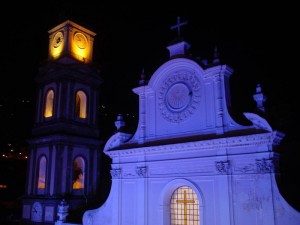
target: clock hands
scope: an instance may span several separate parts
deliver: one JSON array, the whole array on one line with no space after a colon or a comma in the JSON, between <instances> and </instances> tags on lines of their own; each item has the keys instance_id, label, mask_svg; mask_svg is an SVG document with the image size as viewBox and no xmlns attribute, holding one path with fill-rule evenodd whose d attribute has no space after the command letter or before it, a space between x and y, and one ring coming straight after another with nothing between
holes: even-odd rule
<instances>
[{"instance_id":1,"label":"clock hands","mask_svg":"<svg viewBox=\"0 0 300 225\"><path fill-rule=\"evenodd\" d=\"M82 49L86 48L87 42L86 37L81 33L75 33L74 38L75 44L76 44L78 48Z\"/></svg>"},{"instance_id":2,"label":"clock hands","mask_svg":"<svg viewBox=\"0 0 300 225\"><path fill-rule=\"evenodd\" d=\"M61 38L59 36L56 41L57 45L61 40Z\"/></svg>"},{"instance_id":3,"label":"clock hands","mask_svg":"<svg viewBox=\"0 0 300 225\"><path fill-rule=\"evenodd\" d=\"M60 31L56 33L54 37L53 46L54 48L58 48L61 44L63 41L63 33Z\"/></svg>"},{"instance_id":4,"label":"clock hands","mask_svg":"<svg viewBox=\"0 0 300 225\"><path fill-rule=\"evenodd\" d=\"M82 40L80 36L76 35L75 37L77 42L81 42Z\"/></svg>"}]
</instances>

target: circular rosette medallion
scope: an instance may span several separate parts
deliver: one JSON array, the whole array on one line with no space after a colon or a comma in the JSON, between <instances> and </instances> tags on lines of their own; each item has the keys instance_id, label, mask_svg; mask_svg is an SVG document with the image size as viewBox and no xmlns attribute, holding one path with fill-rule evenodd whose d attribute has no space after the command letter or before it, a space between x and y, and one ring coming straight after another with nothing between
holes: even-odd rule
<instances>
[{"instance_id":1,"label":"circular rosette medallion","mask_svg":"<svg viewBox=\"0 0 300 225\"><path fill-rule=\"evenodd\" d=\"M185 120L191 116L195 111L200 101L200 82L198 78L192 73L185 71L181 71L170 75L163 81L159 91L158 102L159 100L159 108L162 115L165 119L171 122L181 122Z\"/></svg>"},{"instance_id":2,"label":"circular rosette medallion","mask_svg":"<svg viewBox=\"0 0 300 225\"><path fill-rule=\"evenodd\" d=\"M185 109L189 104L191 99L192 93L192 92L186 84L182 83L177 83L172 86L171 86L167 92L166 97L166 101L168 109L175 112L179 112Z\"/></svg>"}]
</instances>

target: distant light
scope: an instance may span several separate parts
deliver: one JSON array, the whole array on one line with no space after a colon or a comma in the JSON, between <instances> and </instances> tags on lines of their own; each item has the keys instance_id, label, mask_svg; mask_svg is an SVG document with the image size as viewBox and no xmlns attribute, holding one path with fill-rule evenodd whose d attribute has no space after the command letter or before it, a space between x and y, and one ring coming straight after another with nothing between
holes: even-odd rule
<instances>
[{"instance_id":1,"label":"distant light","mask_svg":"<svg viewBox=\"0 0 300 225\"><path fill-rule=\"evenodd\" d=\"M19 155L23 154L21 153L20 151Z\"/></svg>"},{"instance_id":2,"label":"distant light","mask_svg":"<svg viewBox=\"0 0 300 225\"><path fill-rule=\"evenodd\" d=\"M13 152L15 150L12 149L9 151Z\"/></svg>"},{"instance_id":3,"label":"distant light","mask_svg":"<svg viewBox=\"0 0 300 225\"><path fill-rule=\"evenodd\" d=\"M4 184L0 184L0 189L6 189L7 187L8 186Z\"/></svg>"}]
</instances>

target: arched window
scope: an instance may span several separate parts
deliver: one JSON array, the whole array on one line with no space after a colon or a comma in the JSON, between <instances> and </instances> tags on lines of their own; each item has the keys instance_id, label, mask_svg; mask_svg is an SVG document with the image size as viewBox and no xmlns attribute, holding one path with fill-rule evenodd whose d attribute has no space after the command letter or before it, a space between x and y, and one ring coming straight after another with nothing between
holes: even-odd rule
<instances>
[{"instance_id":1,"label":"arched window","mask_svg":"<svg viewBox=\"0 0 300 225\"><path fill-rule=\"evenodd\" d=\"M47 164L46 157L44 156L42 156L39 161L39 165L38 182L38 189L45 189L46 185L45 181L46 179L46 168Z\"/></svg>"},{"instance_id":2,"label":"arched window","mask_svg":"<svg viewBox=\"0 0 300 225\"><path fill-rule=\"evenodd\" d=\"M197 197L197 195L193 189L187 186L183 186L174 191L172 195L171 200L171 225L200 225L199 206L199 201Z\"/></svg>"},{"instance_id":3,"label":"arched window","mask_svg":"<svg viewBox=\"0 0 300 225\"><path fill-rule=\"evenodd\" d=\"M50 90L47 92L46 99L44 113L44 117L49 118L47 117L51 117L53 116L53 112L54 96L54 91L52 90Z\"/></svg>"},{"instance_id":4,"label":"arched window","mask_svg":"<svg viewBox=\"0 0 300 225\"><path fill-rule=\"evenodd\" d=\"M86 118L87 116L86 107L87 109L87 99L86 94L82 91L77 91L76 94L76 106L75 110L76 110L75 112L77 117L82 118Z\"/></svg>"},{"instance_id":5,"label":"arched window","mask_svg":"<svg viewBox=\"0 0 300 225\"><path fill-rule=\"evenodd\" d=\"M83 189L84 187L84 173L85 163L83 158L81 157L76 157L73 164L73 189Z\"/></svg>"}]
</instances>

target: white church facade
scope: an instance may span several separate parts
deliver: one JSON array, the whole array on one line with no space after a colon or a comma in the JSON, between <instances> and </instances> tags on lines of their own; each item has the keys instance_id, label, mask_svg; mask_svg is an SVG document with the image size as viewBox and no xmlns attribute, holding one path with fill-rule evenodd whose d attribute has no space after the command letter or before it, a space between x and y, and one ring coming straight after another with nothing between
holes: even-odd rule
<instances>
[{"instance_id":1,"label":"white church facade","mask_svg":"<svg viewBox=\"0 0 300 225\"><path fill-rule=\"evenodd\" d=\"M25 195L22 200L22 221L26 224L68 224L68 209L73 210L73 214L79 215L83 225L300 225L300 213L287 203L279 191L276 179L280 176L279 163L280 155L278 148L285 134L272 129L267 120L258 114L246 111L243 115L248 121L247 125L236 122L230 113L231 104L229 79L234 70L227 65L221 64L217 57L210 66L189 55L190 44L180 37L180 21L174 28L178 28L178 37L167 48L169 52L169 59L157 68L148 81L142 75L139 86L132 90L138 97L138 124L134 133L125 132L125 123L120 114L115 122L117 130L106 142L100 140L98 115L100 88L102 81L98 67L92 64L94 32L68 20L49 30L49 57L46 63L41 66L37 78L37 104L33 135L30 141L30 155ZM101 192L100 172L102 151L111 158L111 188L107 199L99 208L91 209ZM258 85L254 98L259 109L263 110L264 95ZM83 215L79 214L84 207Z\"/></svg>"},{"instance_id":2,"label":"white church facade","mask_svg":"<svg viewBox=\"0 0 300 225\"><path fill-rule=\"evenodd\" d=\"M280 155L277 148L285 134L272 129L266 119L257 114L249 112L243 113L251 125L241 125L232 118L229 112L230 104L230 94L229 79L234 70L228 66L217 63L210 66L204 66L187 54L190 45L181 38L179 38L167 47L170 53L170 59L161 65L152 75L150 80L133 89L139 98L139 121L135 133L131 134L122 131L123 122L121 114L115 124L119 130L108 139L103 150L112 160L111 167L112 186L106 202L99 208L86 211L83 216L83 225L90 225L216 225L300 225L300 213L290 206L280 193L275 179L279 174L278 164ZM256 102L259 106L263 101L263 96L258 89Z\"/></svg>"}]
</instances>

